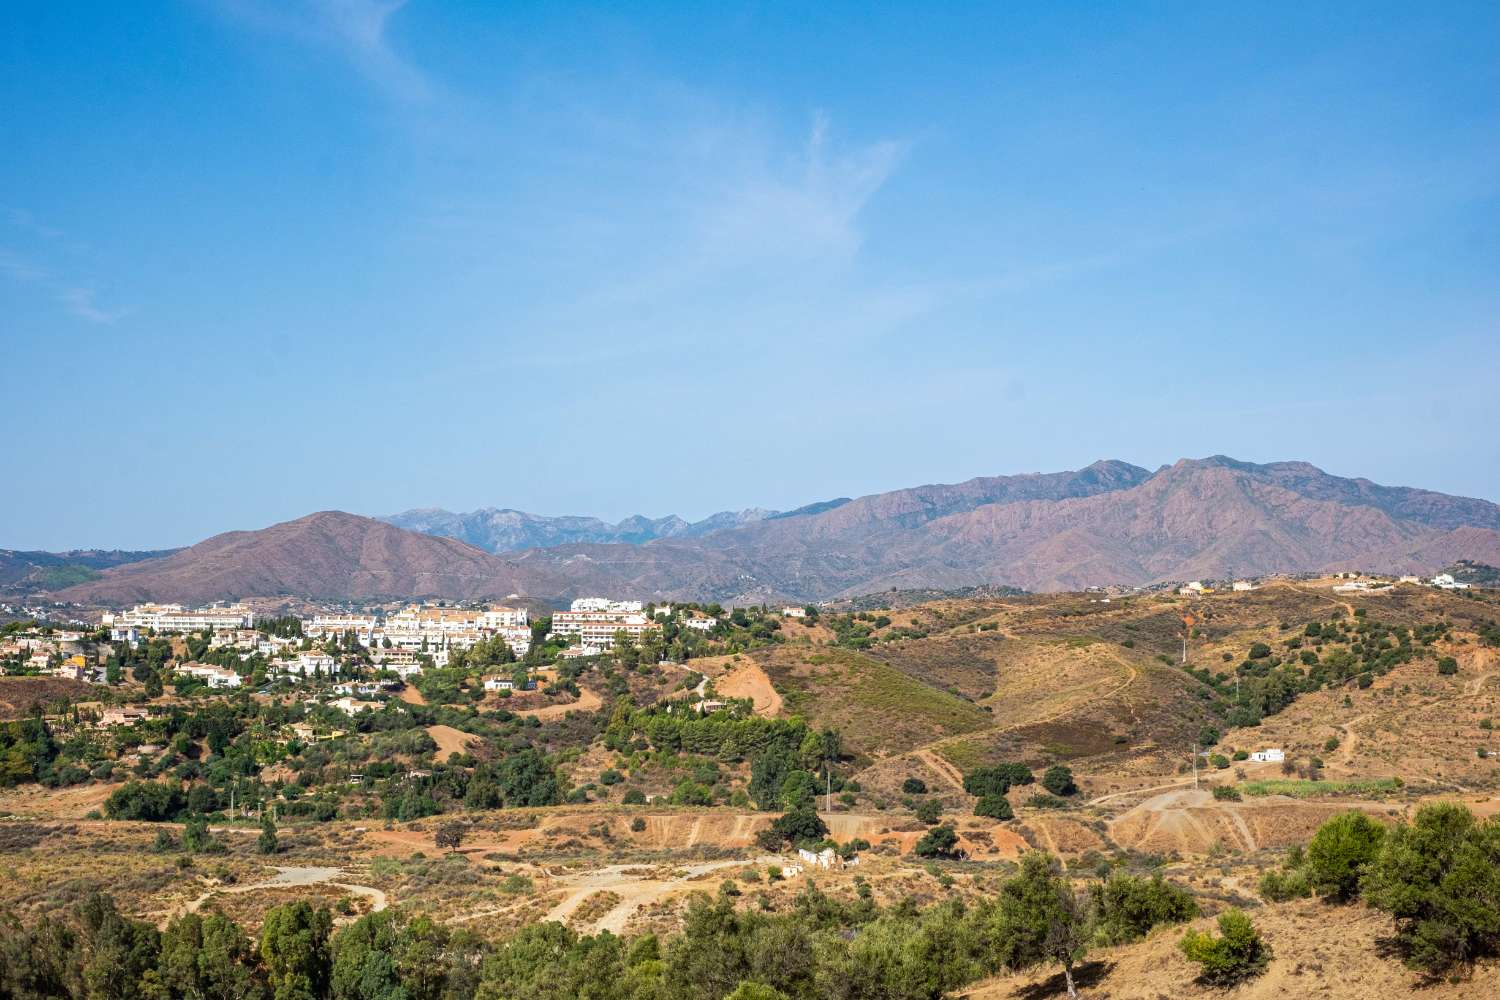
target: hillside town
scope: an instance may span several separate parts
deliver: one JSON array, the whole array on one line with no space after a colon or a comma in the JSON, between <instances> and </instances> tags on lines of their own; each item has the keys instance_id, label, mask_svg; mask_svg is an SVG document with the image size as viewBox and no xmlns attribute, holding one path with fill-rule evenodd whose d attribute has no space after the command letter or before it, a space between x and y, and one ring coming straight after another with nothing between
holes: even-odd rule
<instances>
[{"instance_id":1,"label":"hillside town","mask_svg":"<svg viewBox=\"0 0 1500 1000\"><path fill-rule=\"evenodd\" d=\"M497 604L412 603L387 613L328 609L302 617L261 614L245 603L218 603L201 607L145 602L121 611L105 611L95 626L60 627L22 618L5 625L0 642L0 675L50 677L102 685L151 676L167 679L181 690L254 688L265 692L277 685L308 685L327 682L328 693L346 696L331 703L350 713L379 705L352 698L394 695L429 672L456 667L475 675L476 688L506 696L535 689L538 683L556 679L553 664L601 657L625 649L648 648L653 656L686 658L704 644L737 628L718 606L654 604L600 597L574 599L568 610L536 617L525 607ZM733 616L740 627L749 624L742 610ZM674 639L671 649L659 644L666 632Z\"/></svg>"}]
</instances>

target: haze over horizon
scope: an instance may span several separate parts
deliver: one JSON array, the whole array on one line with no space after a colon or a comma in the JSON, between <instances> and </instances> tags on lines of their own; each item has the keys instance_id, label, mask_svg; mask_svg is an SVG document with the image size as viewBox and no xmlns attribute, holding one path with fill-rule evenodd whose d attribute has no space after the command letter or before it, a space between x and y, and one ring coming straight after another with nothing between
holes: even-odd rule
<instances>
[{"instance_id":1,"label":"haze over horizon","mask_svg":"<svg viewBox=\"0 0 1500 1000\"><path fill-rule=\"evenodd\" d=\"M1149 468L1220 453L1251 462L1305 460L1333 474L1500 501L1493 389L1499 366L1500 13L1490 5L1300 7L909 11L752 5L702 12L343 1L183 0L146 19L124 6L15 3L0 11L0 327L12 475L0 499L0 548L169 548L330 508L377 516L417 507L509 507L542 514L685 516L753 506L776 508L978 476L1057 471L1115 458Z\"/></svg>"}]
</instances>

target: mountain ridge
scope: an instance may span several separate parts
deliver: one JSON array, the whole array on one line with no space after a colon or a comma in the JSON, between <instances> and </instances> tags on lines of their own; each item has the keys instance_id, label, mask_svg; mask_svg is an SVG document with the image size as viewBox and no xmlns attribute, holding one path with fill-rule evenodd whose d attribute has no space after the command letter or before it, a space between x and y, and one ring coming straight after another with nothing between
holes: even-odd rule
<instances>
[{"instance_id":1,"label":"mountain ridge","mask_svg":"<svg viewBox=\"0 0 1500 1000\"><path fill-rule=\"evenodd\" d=\"M62 600L121 601L150 597L191 600L286 594L331 598L390 596L503 597L513 593L549 603L588 593L611 593L649 600L698 599L742 603L838 599L883 590L1009 585L1035 590L1064 590L1096 585L1147 585L1186 579L1359 569L1399 572L1430 572L1461 559L1500 563L1500 508L1488 501L1333 476L1303 462L1257 464L1214 456L1179 461L1155 470L1107 459L1074 471L979 477L953 484L933 484L806 506L796 517L753 517L694 536L657 537L639 543L586 541L494 553L449 536L413 532L379 520L326 511L255 532L230 532L163 558L107 569L98 578L57 592Z\"/></svg>"}]
</instances>

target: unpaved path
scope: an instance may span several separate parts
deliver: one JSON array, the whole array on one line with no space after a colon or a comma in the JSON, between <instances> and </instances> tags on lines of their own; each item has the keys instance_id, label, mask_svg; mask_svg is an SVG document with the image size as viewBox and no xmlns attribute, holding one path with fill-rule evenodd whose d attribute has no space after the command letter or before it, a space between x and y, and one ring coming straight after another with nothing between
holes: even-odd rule
<instances>
[{"instance_id":1,"label":"unpaved path","mask_svg":"<svg viewBox=\"0 0 1500 1000\"><path fill-rule=\"evenodd\" d=\"M1087 805L1094 806L1119 798L1140 794L1176 788L1195 783L1193 778L1185 778L1165 784L1121 791L1103 795L1088 801Z\"/></svg>"},{"instance_id":2,"label":"unpaved path","mask_svg":"<svg viewBox=\"0 0 1500 1000\"><path fill-rule=\"evenodd\" d=\"M175 911L168 914L159 925L163 928L174 917L189 913L197 913L213 896L221 894L237 894L266 890L303 887L326 883L371 901L371 912L378 912L387 908L388 900L386 892L374 887L336 881L343 873L342 868L317 866L303 867L276 867L277 874L270 879L249 885L213 887Z\"/></svg>"},{"instance_id":3,"label":"unpaved path","mask_svg":"<svg viewBox=\"0 0 1500 1000\"><path fill-rule=\"evenodd\" d=\"M953 764L927 748L922 748L913 752L913 755L950 784L957 791L964 792L963 776L960 770Z\"/></svg>"},{"instance_id":4,"label":"unpaved path","mask_svg":"<svg viewBox=\"0 0 1500 1000\"><path fill-rule=\"evenodd\" d=\"M729 698L752 698L754 714L773 718L781 713L783 706L782 696L775 690L763 668L755 662L745 662L714 681L715 687L720 695Z\"/></svg>"},{"instance_id":5,"label":"unpaved path","mask_svg":"<svg viewBox=\"0 0 1500 1000\"><path fill-rule=\"evenodd\" d=\"M1352 769L1353 759L1358 743L1359 738L1355 726L1371 717L1372 713L1368 713L1354 717L1340 726L1345 738L1340 747L1340 754L1338 763L1345 769Z\"/></svg>"},{"instance_id":6,"label":"unpaved path","mask_svg":"<svg viewBox=\"0 0 1500 1000\"><path fill-rule=\"evenodd\" d=\"M590 689L580 687L580 695L577 701L565 704L551 705L536 709L516 711L516 715L529 716L540 721L546 721L563 718L570 712L591 712L600 709L603 703L601 697Z\"/></svg>"},{"instance_id":7,"label":"unpaved path","mask_svg":"<svg viewBox=\"0 0 1500 1000\"><path fill-rule=\"evenodd\" d=\"M669 874L642 874L640 865L614 865L575 875L566 876L560 880L566 888L566 894L542 919L566 923L585 901L597 893L608 891L620 896L620 900L586 929L595 932L606 929L617 934L623 932L631 917L643 907L695 886L694 880L718 870L737 867L781 863L784 859L778 856L764 856L751 859L731 859L681 866L670 870Z\"/></svg>"},{"instance_id":8,"label":"unpaved path","mask_svg":"<svg viewBox=\"0 0 1500 1000\"><path fill-rule=\"evenodd\" d=\"M936 752L944 743L967 740L977 737L992 737L1015 730L1050 723L1073 714L1083 705L1095 701L1107 700L1122 693L1137 681L1139 674L1138 668L1123 656L1111 652L1110 657L1127 670L1125 679L1102 694L1077 701L1047 715L991 729L981 730L943 738L903 755L918 757L931 765L933 760L942 758L940 752ZM960 773L956 785L962 790L962 777ZM946 772L941 772L951 780L951 776Z\"/></svg>"},{"instance_id":9,"label":"unpaved path","mask_svg":"<svg viewBox=\"0 0 1500 1000\"><path fill-rule=\"evenodd\" d=\"M406 703L421 706L427 704L426 699L416 687L408 682L402 689L400 693L400 699Z\"/></svg>"}]
</instances>

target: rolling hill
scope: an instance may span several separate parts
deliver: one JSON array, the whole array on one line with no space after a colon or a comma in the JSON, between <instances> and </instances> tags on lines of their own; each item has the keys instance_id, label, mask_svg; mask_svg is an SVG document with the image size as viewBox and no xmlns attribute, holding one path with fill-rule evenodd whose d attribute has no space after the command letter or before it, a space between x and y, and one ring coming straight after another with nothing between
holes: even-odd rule
<instances>
[{"instance_id":1,"label":"rolling hill","mask_svg":"<svg viewBox=\"0 0 1500 1000\"><path fill-rule=\"evenodd\" d=\"M1119 461L1103 461L1073 472L977 478L959 484L923 486L801 508L783 515L753 517L691 537L658 538L643 543L585 542L534 547L500 556L448 536L410 531L377 520L328 511L256 532L231 532L169 556L104 570L99 578L57 592L63 600L112 601L292 594L317 597L424 596L472 597L517 595L558 602L585 593L630 594L645 599L697 599L736 603L819 600L889 590L1009 584L1037 591L1341 569L1426 573L1463 559L1500 563L1500 507L1487 501L1332 476L1304 462L1253 464L1218 456L1148 470Z\"/></svg>"},{"instance_id":2,"label":"rolling hill","mask_svg":"<svg viewBox=\"0 0 1500 1000\"><path fill-rule=\"evenodd\" d=\"M145 600L175 600L193 602L286 595L333 599L355 597L502 597L515 592L525 593L530 579L504 559L459 541L406 531L369 518L327 510L257 531L235 531L218 535L165 557L132 563L106 571L96 579L61 591L61 599L119 604ZM549 581L540 583L543 591L560 585Z\"/></svg>"},{"instance_id":3,"label":"rolling hill","mask_svg":"<svg viewBox=\"0 0 1500 1000\"><path fill-rule=\"evenodd\" d=\"M466 513L456 513L438 508L421 508L379 518L396 527L460 540L495 554L563 544L598 543L641 544L663 538L692 538L783 514L758 508L719 512L694 523L672 514L658 519L635 515L612 524L595 517L539 515L511 509L485 508Z\"/></svg>"}]
</instances>

